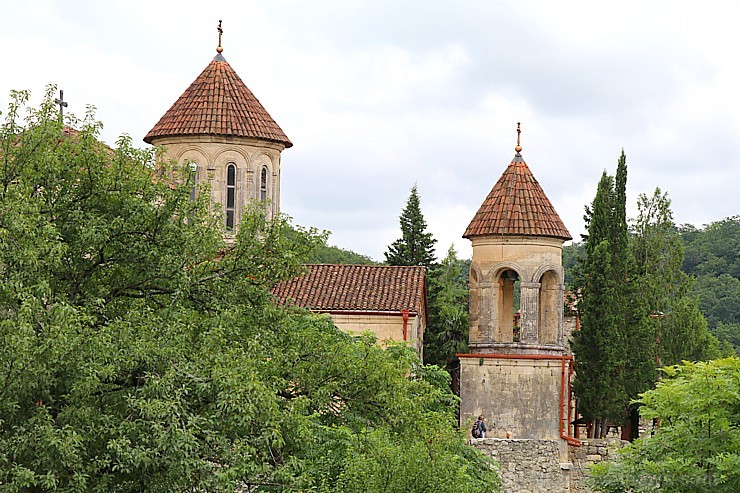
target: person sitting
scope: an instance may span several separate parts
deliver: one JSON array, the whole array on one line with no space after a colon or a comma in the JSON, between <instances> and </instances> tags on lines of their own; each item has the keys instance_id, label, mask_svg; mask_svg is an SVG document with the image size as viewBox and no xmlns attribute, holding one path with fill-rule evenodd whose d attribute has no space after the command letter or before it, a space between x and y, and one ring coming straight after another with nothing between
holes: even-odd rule
<instances>
[{"instance_id":1,"label":"person sitting","mask_svg":"<svg viewBox=\"0 0 740 493\"><path fill-rule=\"evenodd\" d=\"M482 438L486 438L486 434L487 430L485 422L485 416L479 415L477 420L474 424L471 431L473 438L479 439Z\"/></svg>"}]
</instances>

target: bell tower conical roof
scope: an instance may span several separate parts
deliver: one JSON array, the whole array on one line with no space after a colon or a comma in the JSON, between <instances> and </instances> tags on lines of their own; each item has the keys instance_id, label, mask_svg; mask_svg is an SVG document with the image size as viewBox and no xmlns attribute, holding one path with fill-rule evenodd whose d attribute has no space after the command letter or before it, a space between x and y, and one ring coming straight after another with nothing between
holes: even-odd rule
<instances>
[{"instance_id":1,"label":"bell tower conical roof","mask_svg":"<svg viewBox=\"0 0 740 493\"><path fill-rule=\"evenodd\" d=\"M239 77L220 52L216 56L147 134L143 140L150 144L162 137L208 135L245 137L281 143L287 148L293 145L280 127Z\"/></svg>"},{"instance_id":2,"label":"bell tower conical roof","mask_svg":"<svg viewBox=\"0 0 740 493\"><path fill-rule=\"evenodd\" d=\"M515 156L485 199L467 228L463 237L468 239L479 236L497 236L506 235L529 236L546 236L569 240L573 239L521 155L521 146L517 143Z\"/></svg>"}]
</instances>

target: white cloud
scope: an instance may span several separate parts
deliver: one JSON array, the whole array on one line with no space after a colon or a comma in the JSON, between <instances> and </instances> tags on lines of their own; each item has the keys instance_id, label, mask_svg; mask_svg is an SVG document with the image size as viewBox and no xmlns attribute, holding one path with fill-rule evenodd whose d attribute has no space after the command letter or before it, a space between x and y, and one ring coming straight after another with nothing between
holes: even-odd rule
<instances>
[{"instance_id":1,"label":"white cloud","mask_svg":"<svg viewBox=\"0 0 740 493\"><path fill-rule=\"evenodd\" d=\"M5 69L0 80L0 108L5 108L9 89L31 88L37 102L47 82L60 84L73 112L82 115L85 104L94 104L106 126L102 137L109 142L125 131L138 142L215 54L217 19L224 19L224 55L296 145L284 153L282 206L299 223L333 230L333 242L381 260L387 245L398 237L398 218L412 183L418 183L424 213L442 256L453 241L463 257L470 244L459 236L512 157L516 122L522 121L524 157L575 238L582 230L583 205L591 201L603 168L613 174L621 148L628 154L630 200L659 186L672 196L676 222L702 224L740 213L740 199L735 189L740 181L740 71L735 54L740 38L736 25L740 4L729 0L592 2L587 0L496 2L465 0L453 4L422 1L216 1L207 5L193 1L29 1L6 4L0 22L0 62Z\"/></svg>"}]
</instances>

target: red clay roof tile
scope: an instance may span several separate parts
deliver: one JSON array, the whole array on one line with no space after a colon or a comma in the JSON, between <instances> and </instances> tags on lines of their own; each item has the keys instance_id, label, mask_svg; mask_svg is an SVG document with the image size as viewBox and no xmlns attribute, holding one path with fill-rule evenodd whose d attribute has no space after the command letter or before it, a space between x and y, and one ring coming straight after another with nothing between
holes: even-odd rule
<instances>
[{"instance_id":1,"label":"red clay roof tile","mask_svg":"<svg viewBox=\"0 0 740 493\"><path fill-rule=\"evenodd\" d=\"M404 309L418 314L423 308L424 298L425 268L416 266L388 266L313 264L307 266L308 270L305 275L280 283L272 289L272 293L281 304L289 303L321 312L356 311L400 313Z\"/></svg>"},{"instance_id":2,"label":"red clay roof tile","mask_svg":"<svg viewBox=\"0 0 740 493\"><path fill-rule=\"evenodd\" d=\"M467 228L463 237L467 238L490 235L513 235L548 236L571 240L571 236L541 187L518 152L482 204Z\"/></svg>"},{"instance_id":3,"label":"red clay roof tile","mask_svg":"<svg viewBox=\"0 0 740 493\"><path fill-rule=\"evenodd\" d=\"M171 136L204 135L221 135L254 138L281 143L289 148L293 145L285 134L222 56L218 54L149 132L144 139L148 144L160 137Z\"/></svg>"}]
</instances>

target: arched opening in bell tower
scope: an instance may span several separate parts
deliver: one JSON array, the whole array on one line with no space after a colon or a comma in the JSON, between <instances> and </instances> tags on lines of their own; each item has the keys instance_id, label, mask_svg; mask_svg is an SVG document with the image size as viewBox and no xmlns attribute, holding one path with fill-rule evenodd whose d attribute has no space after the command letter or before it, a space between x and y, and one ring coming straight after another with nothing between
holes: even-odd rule
<instances>
[{"instance_id":1,"label":"arched opening in bell tower","mask_svg":"<svg viewBox=\"0 0 740 493\"><path fill-rule=\"evenodd\" d=\"M515 342L515 315L516 311L515 300L519 298L516 292L519 284L519 275L514 269L504 269L499 273L497 284L498 289L497 298L498 302L497 311L498 316L497 325L498 329L496 338L497 342L508 343Z\"/></svg>"},{"instance_id":2,"label":"arched opening in bell tower","mask_svg":"<svg viewBox=\"0 0 740 493\"><path fill-rule=\"evenodd\" d=\"M560 289L560 282L559 277L555 272L550 270L544 273L540 279L539 298L538 329L538 342L541 344L558 344L558 323L560 306L563 302Z\"/></svg>"}]
</instances>

